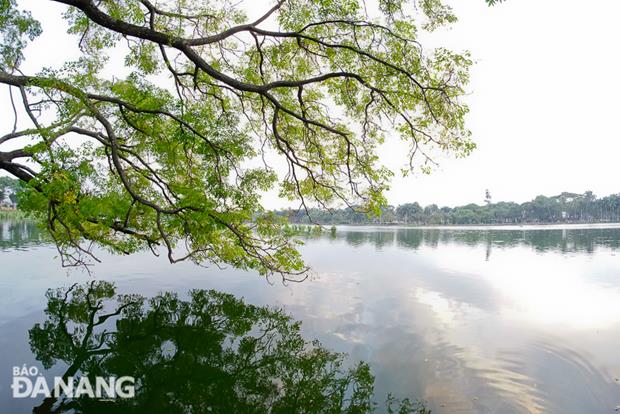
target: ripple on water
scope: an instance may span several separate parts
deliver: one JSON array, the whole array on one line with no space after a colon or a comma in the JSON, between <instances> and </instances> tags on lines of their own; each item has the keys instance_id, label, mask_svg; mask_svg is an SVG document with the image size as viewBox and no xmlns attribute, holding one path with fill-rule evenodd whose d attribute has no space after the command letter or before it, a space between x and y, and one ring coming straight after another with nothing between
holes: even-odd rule
<instances>
[{"instance_id":1,"label":"ripple on water","mask_svg":"<svg viewBox=\"0 0 620 414\"><path fill-rule=\"evenodd\" d=\"M477 373L499 397L498 402L502 406L489 406L485 411L472 411L497 413L510 412L535 413L597 413L613 412L618 402L613 400L613 395L620 397L620 385L608 371L592 364L587 354L554 342L533 342L524 349L498 352L494 360L487 361L487 367L478 366Z\"/></svg>"}]
</instances>

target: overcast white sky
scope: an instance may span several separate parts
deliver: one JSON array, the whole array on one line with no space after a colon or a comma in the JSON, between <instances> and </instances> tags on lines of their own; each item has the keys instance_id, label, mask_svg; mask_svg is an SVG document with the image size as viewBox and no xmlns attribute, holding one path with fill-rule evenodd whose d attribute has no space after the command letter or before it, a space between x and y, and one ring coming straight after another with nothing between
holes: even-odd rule
<instances>
[{"instance_id":1,"label":"overcast white sky","mask_svg":"<svg viewBox=\"0 0 620 414\"><path fill-rule=\"evenodd\" d=\"M620 192L619 171L620 143L618 125L618 110L620 57L618 53L620 2L600 0L587 1L561 0L511 0L488 9L482 0L462 0L452 2L460 21L444 37L446 45L456 49L469 49L477 63L472 69L471 94L467 100L471 110L468 124L478 145L477 150L466 159L444 161L440 170L429 176L395 181L388 197L394 205L409 200L452 206L472 202L482 203L485 188L489 188L495 201L526 201L539 194L554 195L564 190L579 192L590 189L600 196Z\"/></svg>"},{"instance_id":2,"label":"overcast white sky","mask_svg":"<svg viewBox=\"0 0 620 414\"><path fill-rule=\"evenodd\" d=\"M620 140L617 126L620 62L618 54L620 2L605 0L578 1L572 0L509 0L503 4L489 8L483 0L453 0L452 4L460 21L440 37L442 45L457 50L470 50L475 61L467 101L471 110L467 123L479 148L466 159L442 159L440 167L431 176L395 177L388 198L392 204L414 201L451 206L483 201L485 187L490 189L494 201L526 201L539 194L554 195L563 191L583 192L590 189L600 196L620 192L619 171ZM27 50L27 69L61 62L74 56L59 14L65 7L35 0L20 1L44 23L44 35ZM402 149L397 145L388 145L381 154L383 161L396 171L403 164ZM0 104L0 126L12 125L12 117L6 104ZM276 208L287 204L269 195L265 200L267 207Z\"/></svg>"}]
</instances>

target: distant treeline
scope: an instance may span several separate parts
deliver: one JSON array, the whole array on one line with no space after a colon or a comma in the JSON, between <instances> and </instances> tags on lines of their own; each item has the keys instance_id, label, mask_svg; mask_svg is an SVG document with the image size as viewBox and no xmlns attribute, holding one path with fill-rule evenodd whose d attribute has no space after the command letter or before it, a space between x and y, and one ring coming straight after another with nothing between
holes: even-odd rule
<instances>
[{"instance_id":1,"label":"distant treeline","mask_svg":"<svg viewBox=\"0 0 620 414\"><path fill-rule=\"evenodd\" d=\"M305 210L288 210L278 211L277 214L287 216L290 223L351 224L404 224L427 225L476 224L560 223L620 222L620 194L597 198L590 190L582 194L564 192L554 197L537 196L534 200L520 204L512 202L491 203L488 191L485 205L472 204L456 207L440 207L434 204L423 207L417 202L385 207L380 217L370 217L365 213L349 208L328 211L320 209L308 209L309 217Z\"/></svg>"}]
</instances>

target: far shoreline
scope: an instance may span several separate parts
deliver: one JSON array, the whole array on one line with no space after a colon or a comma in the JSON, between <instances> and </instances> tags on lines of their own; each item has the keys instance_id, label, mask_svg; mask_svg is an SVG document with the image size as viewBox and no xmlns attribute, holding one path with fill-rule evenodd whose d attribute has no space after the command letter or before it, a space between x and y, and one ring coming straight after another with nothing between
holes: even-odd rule
<instances>
[{"instance_id":1,"label":"far shoreline","mask_svg":"<svg viewBox=\"0 0 620 414\"><path fill-rule=\"evenodd\" d=\"M344 227L359 228L381 228L404 229L457 230L533 230L592 229L620 229L620 222L606 223L608 222L601 222L597 223L538 223L510 224L473 224L451 225L417 225L393 224L321 224L322 227L336 226L336 228ZM306 225L311 226L314 224L302 223L288 223L292 225Z\"/></svg>"}]
</instances>

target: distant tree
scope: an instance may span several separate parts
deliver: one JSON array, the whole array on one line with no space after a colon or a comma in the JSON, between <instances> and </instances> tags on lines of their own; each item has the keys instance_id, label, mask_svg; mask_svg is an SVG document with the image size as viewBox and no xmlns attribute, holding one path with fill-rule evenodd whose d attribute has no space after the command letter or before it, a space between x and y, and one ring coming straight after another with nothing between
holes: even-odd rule
<instances>
[{"instance_id":1,"label":"distant tree","mask_svg":"<svg viewBox=\"0 0 620 414\"><path fill-rule=\"evenodd\" d=\"M415 202L413 203L408 203L398 206L396 210L397 217L402 221L406 223L416 222L420 217L423 210L419 203Z\"/></svg>"},{"instance_id":2,"label":"distant tree","mask_svg":"<svg viewBox=\"0 0 620 414\"><path fill-rule=\"evenodd\" d=\"M381 222L388 223L394 222L397 218L394 206L390 205L387 206L383 208L382 209L380 220Z\"/></svg>"},{"instance_id":3,"label":"distant tree","mask_svg":"<svg viewBox=\"0 0 620 414\"><path fill-rule=\"evenodd\" d=\"M424 214L429 215L429 216L437 213L439 210L438 206L435 204L430 204L424 208Z\"/></svg>"},{"instance_id":4,"label":"distant tree","mask_svg":"<svg viewBox=\"0 0 620 414\"><path fill-rule=\"evenodd\" d=\"M593 220L593 215L594 211L593 207L596 200L596 196L592 193L594 192L587 190L589 191L585 191L582 197L583 203L583 219L589 221Z\"/></svg>"}]
</instances>

